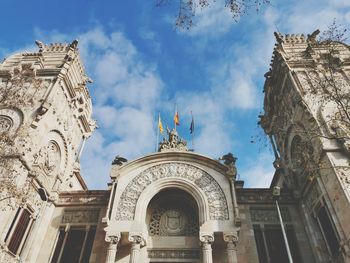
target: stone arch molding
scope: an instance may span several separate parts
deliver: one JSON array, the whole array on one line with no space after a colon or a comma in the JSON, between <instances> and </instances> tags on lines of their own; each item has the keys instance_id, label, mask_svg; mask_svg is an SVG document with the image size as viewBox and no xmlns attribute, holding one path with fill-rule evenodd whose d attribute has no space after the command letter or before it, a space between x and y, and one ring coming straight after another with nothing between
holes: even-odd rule
<instances>
[{"instance_id":1,"label":"stone arch molding","mask_svg":"<svg viewBox=\"0 0 350 263\"><path fill-rule=\"evenodd\" d=\"M151 184L156 184L160 181L166 179L184 179L191 182L197 188L199 188L204 195L208 204L209 216L210 220L229 220L229 212L226 198L222 189L216 180L206 172L192 165L181 163L164 163L162 164L156 165L145 170L131 180L122 193L117 207L116 220L121 221L127 221L134 220L137 203L142 192Z\"/></svg>"}]
</instances>

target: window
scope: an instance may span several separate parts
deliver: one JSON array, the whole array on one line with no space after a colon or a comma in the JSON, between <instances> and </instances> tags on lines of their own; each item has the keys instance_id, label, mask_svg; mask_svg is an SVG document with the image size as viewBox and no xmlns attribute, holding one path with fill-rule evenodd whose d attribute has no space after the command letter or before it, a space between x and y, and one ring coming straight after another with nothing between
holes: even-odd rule
<instances>
[{"instance_id":1,"label":"window","mask_svg":"<svg viewBox=\"0 0 350 263\"><path fill-rule=\"evenodd\" d=\"M16 254L20 254L22 248L28 235L33 220L31 216L32 211L28 210L30 209L19 208L17 211L14 219L6 236L5 241L9 251L16 255Z\"/></svg>"},{"instance_id":2,"label":"window","mask_svg":"<svg viewBox=\"0 0 350 263\"><path fill-rule=\"evenodd\" d=\"M87 227L72 227L67 230L60 228L59 231L55 249L50 263L62 263L66 262L75 263L88 263L90 256L96 230L96 226L89 226Z\"/></svg>"},{"instance_id":3,"label":"window","mask_svg":"<svg viewBox=\"0 0 350 263\"><path fill-rule=\"evenodd\" d=\"M275 263L288 262L288 257L286 248L283 236L281 227L278 225L253 225L255 239L260 263L268 263L266 262ZM286 228L286 232L288 241L292 256L294 262L302 262L300 255L294 230L292 226L288 225Z\"/></svg>"},{"instance_id":4,"label":"window","mask_svg":"<svg viewBox=\"0 0 350 263\"><path fill-rule=\"evenodd\" d=\"M334 227L334 225L329 215L329 213L325 206L323 206L318 210L317 215L317 220L322 231L322 233L325 239L329 249L333 257L337 255L339 251L340 246L338 237Z\"/></svg>"}]
</instances>

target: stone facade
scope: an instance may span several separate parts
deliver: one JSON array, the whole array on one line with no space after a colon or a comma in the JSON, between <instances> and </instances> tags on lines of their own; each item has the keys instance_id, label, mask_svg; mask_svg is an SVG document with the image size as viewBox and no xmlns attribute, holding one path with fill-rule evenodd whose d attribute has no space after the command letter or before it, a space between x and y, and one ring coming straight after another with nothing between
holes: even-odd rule
<instances>
[{"instance_id":1,"label":"stone facade","mask_svg":"<svg viewBox=\"0 0 350 263\"><path fill-rule=\"evenodd\" d=\"M1 179L0 262L50 263L75 262L105 263L140 262L186 262L225 263L288 262L287 255L276 205L279 205L294 262L349 262L349 193L349 135L344 110L322 93L323 75L329 76L330 64L336 68L336 79L342 92L349 89L350 51L345 44L329 42L320 43L315 40L316 32L307 37L297 35L287 36L276 34L276 45L270 71L266 75L264 113L261 117L261 126L270 137L276 158L276 172L269 189L243 189L244 182L236 180L235 156L227 153L218 161L187 150L186 143L175 131L168 131L169 139L160 143L159 151L132 161L117 156L112 164L108 190L88 190L80 174L79 159L85 141L97 126L91 117L92 107L87 85L90 81L85 73L79 57L78 43L45 45L37 40L38 52L12 55L0 64L0 159ZM280 186L282 190L278 201L273 200L272 186Z\"/></svg>"}]
</instances>

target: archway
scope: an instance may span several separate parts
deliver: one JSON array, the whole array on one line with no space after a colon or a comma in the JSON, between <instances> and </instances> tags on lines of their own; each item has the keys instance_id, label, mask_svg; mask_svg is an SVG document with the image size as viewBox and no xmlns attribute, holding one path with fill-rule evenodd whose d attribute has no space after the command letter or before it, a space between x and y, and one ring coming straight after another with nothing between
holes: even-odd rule
<instances>
[{"instance_id":1,"label":"archway","mask_svg":"<svg viewBox=\"0 0 350 263\"><path fill-rule=\"evenodd\" d=\"M145 219L148 230L148 255L150 262L199 262L200 258L200 249L198 240L199 230L199 225L198 206L196 200L190 194L183 190L174 188L166 188L161 191L152 198L147 207L147 214Z\"/></svg>"}]
</instances>

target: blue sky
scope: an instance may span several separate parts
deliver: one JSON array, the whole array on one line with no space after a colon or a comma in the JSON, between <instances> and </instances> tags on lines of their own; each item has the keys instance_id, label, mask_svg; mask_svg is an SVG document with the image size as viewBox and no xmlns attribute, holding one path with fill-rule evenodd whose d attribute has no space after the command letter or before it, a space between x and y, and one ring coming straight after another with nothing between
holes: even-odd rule
<instances>
[{"instance_id":1,"label":"blue sky","mask_svg":"<svg viewBox=\"0 0 350 263\"><path fill-rule=\"evenodd\" d=\"M80 51L87 73L95 82L89 86L94 106L94 117L98 122L99 127L88 141L81 160L82 172L90 188L105 189L109 176L110 164L117 153L131 160L154 151L155 146L157 113L161 112L164 125L172 126L174 103L178 105L181 124L178 130L182 137L189 140L190 110L194 114L196 126L195 151L216 159L229 151L238 157L237 165L240 178L246 181L246 187L268 187L274 171L272 164L273 159L270 148L258 143L250 144L251 138L262 133L257 126L257 117L262 110L264 73L268 71L274 43L273 31L285 33L310 33L318 28L323 30L335 19L346 26L350 24L350 1L343 0L273 1L257 13L253 10L235 24L228 11L222 8L224 1L218 0L208 8L197 12L194 27L189 31L174 30L174 22L177 9L176 1L169 7L155 8L153 0L113 1L81 0L71 1L34 1L2 0L0 51L0 58L18 51L35 49L34 40L38 39L45 42L69 42L78 38Z\"/></svg>"}]
</instances>

